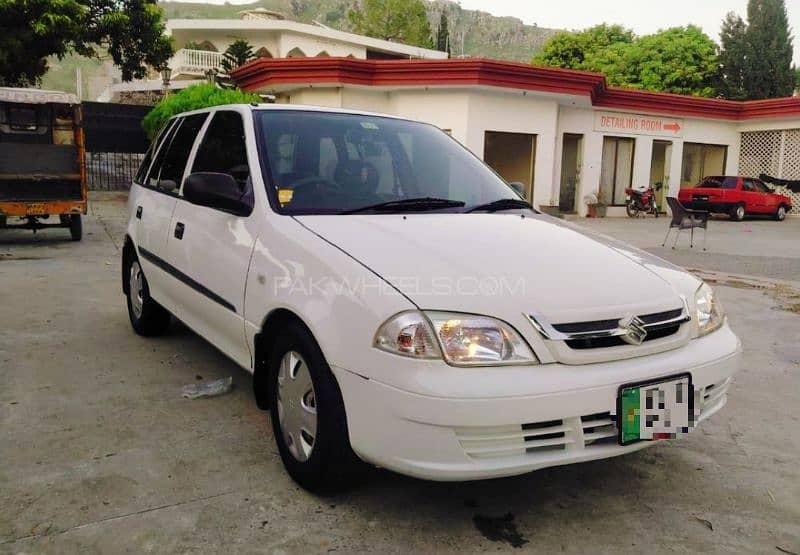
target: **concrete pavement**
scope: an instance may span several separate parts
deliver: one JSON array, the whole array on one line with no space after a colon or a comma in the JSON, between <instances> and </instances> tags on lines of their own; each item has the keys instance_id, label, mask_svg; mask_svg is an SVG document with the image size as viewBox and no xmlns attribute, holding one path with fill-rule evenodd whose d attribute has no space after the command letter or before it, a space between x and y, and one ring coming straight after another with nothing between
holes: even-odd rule
<instances>
[{"instance_id":1,"label":"concrete pavement","mask_svg":"<svg viewBox=\"0 0 800 555\"><path fill-rule=\"evenodd\" d=\"M315 497L299 489L285 474L272 439L268 414L257 410L251 392L251 376L178 323L167 337L146 340L131 333L119 282L119 247L124 224L120 203L106 199L92 204L83 243L70 243L66 231L0 232L0 526L0 553L235 552L239 553L458 552L513 550L550 553L780 553L779 548L800 554L800 316L788 309L800 298L792 287L778 290L720 274L717 287L732 324L745 345L744 368L732 384L728 406L688 437L620 458L540 471L518 478L451 484L425 482L374 469L359 489L331 498ZM726 271L728 261L738 259L746 274L796 280L798 221L713 225L712 254L663 252L672 259L694 267ZM651 250L658 249L666 222L590 221L589 226ZM183 384L233 376L234 390L223 397L190 401L180 396Z\"/></svg>"}]
</instances>

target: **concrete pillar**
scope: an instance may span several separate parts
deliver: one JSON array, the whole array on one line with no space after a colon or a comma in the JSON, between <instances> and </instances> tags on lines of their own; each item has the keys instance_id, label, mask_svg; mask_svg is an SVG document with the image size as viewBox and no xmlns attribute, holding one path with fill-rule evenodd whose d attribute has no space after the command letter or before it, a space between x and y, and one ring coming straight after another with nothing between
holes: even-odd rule
<instances>
[{"instance_id":1,"label":"concrete pillar","mask_svg":"<svg viewBox=\"0 0 800 555\"><path fill-rule=\"evenodd\" d=\"M634 153L632 180L632 188L641 188L649 186L653 144L653 138L645 136L636 138Z\"/></svg>"},{"instance_id":2,"label":"concrete pillar","mask_svg":"<svg viewBox=\"0 0 800 555\"><path fill-rule=\"evenodd\" d=\"M587 214L587 207L583 201L583 197L590 193L597 193L599 189L602 156L603 136L601 133L589 132L583 135L583 143L582 162L580 179L576 189L576 196L578 200L578 210L581 216Z\"/></svg>"},{"instance_id":3,"label":"concrete pillar","mask_svg":"<svg viewBox=\"0 0 800 555\"><path fill-rule=\"evenodd\" d=\"M679 139L676 139L672 141L671 157L669 165L669 180L667 196L677 197L680 188L683 154L683 140Z\"/></svg>"}]
</instances>

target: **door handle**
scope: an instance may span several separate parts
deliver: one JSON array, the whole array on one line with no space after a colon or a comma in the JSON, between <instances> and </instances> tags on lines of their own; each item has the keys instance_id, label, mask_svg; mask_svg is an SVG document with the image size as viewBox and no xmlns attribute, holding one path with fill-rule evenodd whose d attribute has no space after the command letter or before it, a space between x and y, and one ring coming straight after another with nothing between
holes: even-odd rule
<instances>
[{"instance_id":1,"label":"door handle","mask_svg":"<svg viewBox=\"0 0 800 555\"><path fill-rule=\"evenodd\" d=\"M136 211L136 218L141 220L142 218L143 209L141 205L138 205Z\"/></svg>"},{"instance_id":2,"label":"door handle","mask_svg":"<svg viewBox=\"0 0 800 555\"><path fill-rule=\"evenodd\" d=\"M183 238L185 227L183 223L179 222L177 222L175 228L174 233L174 237L180 240Z\"/></svg>"}]
</instances>

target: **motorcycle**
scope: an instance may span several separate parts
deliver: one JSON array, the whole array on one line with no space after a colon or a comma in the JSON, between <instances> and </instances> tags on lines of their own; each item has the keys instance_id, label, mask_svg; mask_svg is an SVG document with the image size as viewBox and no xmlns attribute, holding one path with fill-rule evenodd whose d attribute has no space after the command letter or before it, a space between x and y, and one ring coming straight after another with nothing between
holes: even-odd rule
<instances>
[{"instance_id":1,"label":"motorcycle","mask_svg":"<svg viewBox=\"0 0 800 555\"><path fill-rule=\"evenodd\" d=\"M650 213L657 217L659 216L658 208L656 204L656 192L661 190L663 186L662 182L658 182L654 185L646 189L626 188L625 191L628 196L626 202L626 212L629 217L633 218L637 217L641 213L645 214Z\"/></svg>"}]
</instances>

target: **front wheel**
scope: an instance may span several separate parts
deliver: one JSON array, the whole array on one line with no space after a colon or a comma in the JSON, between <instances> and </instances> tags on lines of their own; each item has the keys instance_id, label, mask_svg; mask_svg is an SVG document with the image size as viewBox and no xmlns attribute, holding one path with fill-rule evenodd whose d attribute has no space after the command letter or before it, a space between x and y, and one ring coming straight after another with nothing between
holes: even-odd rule
<instances>
[{"instance_id":1,"label":"front wheel","mask_svg":"<svg viewBox=\"0 0 800 555\"><path fill-rule=\"evenodd\" d=\"M128 278L127 295L127 305L130 322L135 332L143 336L155 336L165 334L171 322L171 314L154 300L150 296L148 284L138 260L132 253L126 262L126 274Z\"/></svg>"},{"instance_id":2,"label":"front wheel","mask_svg":"<svg viewBox=\"0 0 800 555\"><path fill-rule=\"evenodd\" d=\"M634 200L629 200L626 204L626 212L629 217L633 218L638 217L639 213L639 208L637 204Z\"/></svg>"},{"instance_id":3,"label":"front wheel","mask_svg":"<svg viewBox=\"0 0 800 555\"><path fill-rule=\"evenodd\" d=\"M68 226L69 228L72 241L81 241L82 237L82 219L80 214L72 214L69 218L69 222Z\"/></svg>"},{"instance_id":4,"label":"front wheel","mask_svg":"<svg viewBox=\"0 0 800 555\"><path fill-rule=\"evenodd\" d=\"M348 488L354 481L360 464L350 445L343 399L337 383L317 343L308 331L298 323L289 323L277 339L268 364L270 379L270 406L273 431L283 464L292 478L305 489L317 493L330 493Z\"/></svg>"},{"instance_id":5,"label":"front wheel","mask_svg":"<svg viewBox=\"0 0 800 555\"><path fill-rule=\"evenodd\" d=\"M778 221L783 221L786 217L786 206L782 205L778 207L778 208L775 215L775 220Z\"/></svg>"}]
</instances>

